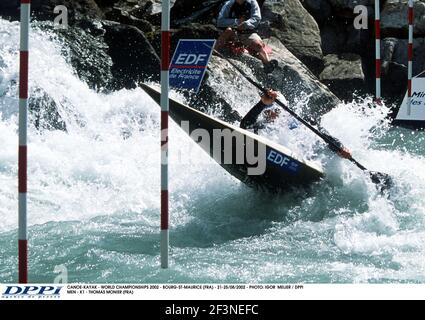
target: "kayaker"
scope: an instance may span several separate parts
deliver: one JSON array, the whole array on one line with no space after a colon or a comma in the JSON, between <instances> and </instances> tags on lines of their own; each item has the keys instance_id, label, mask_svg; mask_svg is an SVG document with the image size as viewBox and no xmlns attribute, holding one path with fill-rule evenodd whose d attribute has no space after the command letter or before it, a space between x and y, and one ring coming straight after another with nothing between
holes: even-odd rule
<instances>
[{"instance_id":1,"label":"kayaker","mask_svg":"<svg viewBox=\"0 0 425 320\"><path fill-rule=\"evenodd\" d=\"M260 101L250 109L246 115L242 119L240 123L240 128L252 130L257 134L258 130L264 128L266 124L274 121L278 117L282 110L273 105L278 95L276 91L270 89L267 90L267 94L263 94ZM329 135L324 128L320 128L321 133L324 135L335 144L335 146L328 144L330 149L336 152L343 158L350 159L352 156L351 151L344 146L339 140ZM262 116L263 120L260 120L260 116Z\"/></svg>"}]
</instances>

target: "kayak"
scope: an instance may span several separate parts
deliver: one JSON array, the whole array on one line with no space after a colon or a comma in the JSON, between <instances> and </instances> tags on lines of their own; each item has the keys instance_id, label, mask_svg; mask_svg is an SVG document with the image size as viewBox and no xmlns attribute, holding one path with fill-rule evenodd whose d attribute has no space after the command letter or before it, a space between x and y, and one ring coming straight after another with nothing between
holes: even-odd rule
<instances>
[{"instance_id":1,"label":"kayak","mask_svg":"<svg viewBox=\"0 0 425 320\"><path fill-rule=\"evenodd\" d=\"M294 187L305 186L320 180L325 176L321 167L317 163L304 159L287 148L258 135L208 115L170 98L169 103L169 114L174 121L212 158L223 168L234 177L249 186L257 189L278 192L288 190ZM142 89L159 105L160 101L160 91L148 84L141 84ZM212 139L203 139L199 143L199 136L194 136L201 129Z\"/></svg>"}]
</instances>

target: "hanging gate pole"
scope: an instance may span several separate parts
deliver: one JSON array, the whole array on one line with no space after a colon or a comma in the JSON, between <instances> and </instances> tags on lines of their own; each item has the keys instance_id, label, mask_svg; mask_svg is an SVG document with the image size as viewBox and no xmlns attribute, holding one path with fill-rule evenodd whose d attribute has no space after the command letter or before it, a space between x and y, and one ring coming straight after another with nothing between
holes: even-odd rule
<instances>
[{"instance_id":1,"label":"hanging gate pole","mask_svg":"<svg viewBox=\"0 0 425 320\"><path fill-rule=\"evenodd\" d=\"M19 97L19 136L18 177L19 201L18 207L19 215L18 241L19 277L19 283L28 283L28 249L27 242L28 238L27 233L27 127L28 93L28 78L29 56L29 39L30 17L30 8L31 0L21 0L21 15L20 38L20 74Z\"/></svg>"},{"instance_id":2,"label":"hanging gate pole","mask_svg":"<svg viewBox=\"0 0 425 320\"><path fill-rule=\"evenodd\" d=\"M407 106L407 115L410 116L411 114L411 105L412 89L412 85L413 63L413 25L414 21L413 8L413 0L409 0L408 5L408 83Z\"/></svg>"},{"instance_id":3,"label":"hanging gate pole","mask_svg":"<svg viewBox=\"0 0 425 320\"><path fill-rule=\"evenodd\" d=\"M375 66L376 70L375 74L376 80L376 89L375 98L378 103L381 99L381 43L380 20L380 2L379 0L375 0L375 47L376 57Z\"/></svg>"},{"instance_id":4,"label":"hanging gate pole","mask_svg":"<svg viewBox=\"0 0 425 320\"><path fill-rule=\"evenodd\" d=\"M161 40L161 242L160 246L161 254L161 268L168 268L169 244L169 205L168 182L168 131L169 109L169 74L170 52L170 0L162 0L162 7Z\"/></svg>"}]
</instances>

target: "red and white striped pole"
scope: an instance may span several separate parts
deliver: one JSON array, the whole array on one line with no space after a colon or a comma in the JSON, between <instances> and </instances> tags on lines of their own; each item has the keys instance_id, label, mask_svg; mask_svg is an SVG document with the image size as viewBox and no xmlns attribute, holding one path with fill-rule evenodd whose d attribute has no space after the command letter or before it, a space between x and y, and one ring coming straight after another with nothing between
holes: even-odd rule
<instances>
[{"instance_id":1,"label":"red and white striped pole","mask_svg":"<svg viewBox=\"0 0 425 320\"><path fill-rule=\"evenodd\" d=\"M162 0L162 7L161 40L161 242L160 246L161 254L161 268L168 268L169 244L169 205L168 182L168 129L169 107L169 74L170 52L170 0Z\"/></svg>"},{"instance_id":2,"label":"red and white striped pole","mask_svg":"<svg viewBox=\"0 0 425 320\"><path fill-rule=\"evenodd\" d=\"M379 0L375 0L375 40L376 60L375 64L376 72L376 93L375 98L377 102L380 102L381 98L381 44L380 11L380 2Z\"/></svg>"},{"instance_id":3,"label":"red and white striped pole","mask_svg":"<svg viewBox=\"0 0 425 320\"><path fill-rule=\"evenodd\" d=\"M28 262L27 231L27 127L28 93L28 78L29 56L29 39L30 17L30 8L31 0L21 0L21 15L20 38L20 75L19 98L19 136L18 177L19 201L18 207L19 215L18 242L19 278L19 283L28 283Z\"/></svg>"},{"instance_id":4,"label":"red and white striped pole","mask_svg":"<svg viewBox=\"0 0 425 320\"><path fill-rule=\"evenodd\" d=\"M407 106L407 115L411 116L411 108L412 86L413 64L413 26L414 22L413 7L413 0L409 0L408 3L408 25L409 23L408 30L408 83Z\"/></svg>"}]
</instances>

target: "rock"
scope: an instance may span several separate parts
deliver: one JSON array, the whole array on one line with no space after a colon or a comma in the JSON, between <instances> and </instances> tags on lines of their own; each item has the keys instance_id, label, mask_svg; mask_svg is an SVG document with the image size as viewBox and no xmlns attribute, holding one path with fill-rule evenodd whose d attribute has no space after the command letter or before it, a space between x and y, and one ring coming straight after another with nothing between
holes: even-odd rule
<instances>
[{"instance_id":1,"label":"rock","mask_svg":"<svg viewBox=\"0 0 425 320\"><path fill-rule=\"evenodd\" d=\"M162 0L95 0L100 7L106 11L110 10L112 8L117 8L129 12L137 18L143 19L148 15L152 15L156 14L161 13L162 9ZM171 8L176 0L170 0Z\"/></svg>"},{"instance_id":2,"label":"rock","mask_svg":"<svg viewBox=\"0 0 425 320\"><path fill-rule=\"evenodd\" d=\"M221 31L214 25L208 24L191 23L181 27L180 29L176 30L172 33L172 43L176 45L179 39L217 39Z\"/></svg>"},{"instance_id":3,"label":"rock","mask_svg":"<svg viewBox=\"0 0 425 320\"><path fill-rule=\"evenodd\" d=\"M104 16L102 11L94 0L32 0L31 6L32 8L33 16L40 20L48 20L53 21L56 16L54 12L54 7L61 5L65 6L68 10L69 18L70 23L78 19L84 18L85 19L100 19Z\"/></svg>"},{"instance_id":4,"label":"rock","mask_svg":"<svg viewBox=\"0 0 425 320\"><path fill-rule=\"evenodd\" d=\"M206 24L210 24L214 23L218 15L220 9L222 5L225 1L221 0L205 0L201 1L197 0L176 0L175 4L171 10L171 22L173 26L181 26L184 24L195 22L201 22Z\"/></svg>"},{"instance_id":5,"label":"rock","mask_svg":"<svg viewBox=\"0 0 425 320\"><path fill-rule=\"evenodd\" d=\"M77 21L67 29L54 29L53 25L48 22L34 22L36 28L44 31L48 34L55 34L54 38L58 39L62 45L64 57L73 68L80 79L86 82L91 89L102 91L107 88L113 77L111 71L112 61L108 54L108 47L103 38L105 31L100 23L95 21L82 19Z\"/></svg>"},{"instance_id":6,"label":"rock","mask_svg":"<svg viewBox=\"0 0 425 320\"><path fill-rule=\"evenodd\" d=\"M11 20L18 20L19 18L19 2L15 0L1 0L0 3L0 17L7 18Z\"/></svg>"},{"instance_id":7,"label":"rock","mask_svg":"<svg viewBox=\"0 0 425 320\"><path fill-rule=\"evenodd\" d=\"M126 88L135 88L137 81L143 81L149 78L153 80L158 80L160 71L160 59L152 46L145 36L140 30L133 26L125 25L121 25L117 23L104 21L103 23L106 33L104 37L105 41L109 46L109 54L113 62L113 65L111 70L114 77L114 83L112 87L115 89Z\"/></svg>"},{"instance_id":8,"label":"rock","mask_svg":"<svg viewBox=\"0 0 425 320\"><path fill-rule=\"evenodd\" d=\"M384 94L391 96L404 96L407 86L407 39L385 38L382 42L382 58L383 66L382 85ZM413 77L421 73L425 70L425 61L423 58L425 55L425 38L415 38L413 49L414 58L413 59Z\"/></svg>"},{"instance_id":9,"label":"rock","mask_svg":"<svg viewBox=\"0 0 425 320\"><path fill-rule=\"evenodd\" d=\"M353 53L359 54L363 56L370 54L370 49L369 45L373 36L373 29L363 30L354 29L353 23L350 19L336 18L335 19L325 22L321 29L321 37L323 54L330 54Z\"/></svg>"},{"instance_id":10,"label":"rock","mask_svg":"<svg viewBox=\"0 0 425 320\"><path fill-rule=\"evenodd\" d=\"M347 37L346 33L341 31L341 25L336 21L332 21L327 23L322 27L321 32L321 38L323 54L342 53L344 46L347 41Z\"/></svg>"},{"instance_id":11,"label":"rock","mask_svg":"<svg viewBox=\"0 0 425 320\"><path fill-rule=\"evenodd\" d=\"M202 82L204 83L197 94L190 93L186 91L183 93L186 99L190 106L205 113L210 114L214 114L218 115L223 120L230 123L233 123L241 120L241 116L233 107L229 102L229 101L222 91L215 88L209 83L209 77L206 73L206 79ZM211 62L211 66L215 63ZM215 61L214 57L212 60Z\"/></svg>"},{"instance_id":12,"label":"rock","mask_svg":"<svg viewBox=\"0 0 425 320\"><path fill-rule=\"evenodd\" d=\"M381 21L381 25L382 33L383 37L392 37L407 38L408 25L407 16L407 11L408 7L406 1L402 3L394 0L388 0L385 4L382 13ZM425 3L417 1L418 2L414 2L414 32L415 36L425 36Z\"/></svg>"},{"instance_id":13,"label":"rock","mask_svg":"<svg viewBox=\"0 0 425 320\"><path fill-rule=\"evenodd\" d=\"M319 117L330 110L340 102L338 98L333 94L288 50L282 44L277 38L273 37L264 41L274 50L272 56L278 60L279 65L271 74L265 75L262 64L258 59L248 55L244 55L237 59L233 59L245 72L265 87L279 90L286 98L292 107L306 99L302 104L302 108L304 116ZM211 73L204 86L210 87L210 91L214 92L228 103L232 103L232 107L241 113L246 112L248 108L258 101L258 90L244 78L231 66L224 60L214 55L209 68ZM244 92L240 95L235 94L237 92ZM217 103L212 101L211 104Z\"/></svg>"},{"instance_id":14,"label":"rock","mask_svg":"<svg viewBox=\"0 0 425 320\"><path fill-rule=\"evenodd\" d=\"M332 8L330 4L329 4L327 0L301 0L301 3L307 10L315 19L319 25L324 23L325 21L329 19L332 14Z\"/></svg>"},{"instance_id":15,"label":"rock","mask_svg":"<svg viewBox=\"0 0 425 320\"><path fill-rule=\"evenodd\" d=\"M381 43L382 75L382 90L383 96L398 104L400 99L404 96L407 86L407 39L388 38L384 38ZM413 75L416 76L425 70L425 61L423 58L425 55L425 38L415 38L414 41L413 52L414 56L413 61ZM363 63L370 63L367 72L370 72L370 82L369 86L372 92L374 92L374 79L375 75L374 62L374 51L368 59L364 58Z\"/></svg>"},{"instance_id":16,"label":"rock","mask_svg":"<svg viewBox=\"0 0 425 320\"><path fill-rule=\"evenodd\" d=\"M323 23L330 22L334 22L339 18L350 20L351 24L353 20L357 15L354 12L355 7L359 5L365 6L367 7L368 17L373 20L374 18L374 6L375 0L299 0L302 4L307 10L315 19L322 28ZM381 7L385 0L381 0Z\"/></svg>"},{"instance_id":17,"label":"rock","mask_svg":"<svg viewBox=\"0 0 425 320\"><path fill-rule=\"evenodd\" d=\"M328 0L329 3L332 7L333 11L337 16L341 17L350 18L354 18L355 16L354 10L356 6L360 5L365 6L368 8L369 15L372 17L371 12L373 15L374 9L375 0ZM385 0L381 0L382 4Z\"/></svg>"},{"instance_id":18,"label":"rock","mask_svg":"<svg viewBox=\"0 0 425 320\"><path fill-rule=\"evenodd\" d=\"M90 20L80 20L76 23L79 27L75 25L67 29L55 31L61 38L65 47L67 48L69 54L67 57L78 75L80 79L84 80L92 89L101 90L107 88L113 77L111 72L112 60L108 54L108 47L102 36L105 32L100 25L90 23ZM51 27L44 26L46 29Z\"/></svg>"},{"instance_id":19,"label":"rock","mask_svg":"<svg viewBox=\"0 0 425 320\"><path fill-rule=\"evenodd\" d=\"M406 39L386 38L382 42L382 55L383 61L393 62L406 67L408 62L407 53L408 43ZM413 46L413 74L414 76L425 70L425 61L423 58L425 55L425 38L415 38Z\"/></svg>"},{"instance_id":20,"label":"rock","mask_svg":"<svg viewBox=\"0 0 425 320\"><path fill-rule=\"evenodd\" d=\"M359 5L367 6L370 5L374 5L374 0L328 0L328 1L333 8L338 9L347 9L353 11L354 8Z\"/></svg>"},{"instance_id":21,"label":"rock","mask_svg":"<svg viewBox=\"0 0 425 320\"><path fill-rule=\"evenodd\" d=\"M181 18L186 17L192 13L193 12L202 9L208 1L202 0L176 0L172 9L171 10L172 15L173 14L174 18Z\"/></svg>"},{"instance_id":22,"label":"rock","mask_svg":"<svg viewBox=\"0 0 425 320\"><path fill-rule=\"evenodd\" d=\"M52 97L51 97L44 91L40 88L36 88L29 98L29 111L30 123L33 123L37 130L41 131L46 130L56 130L67 131L66 124L63 120L58 110L58 106Z\"/></svg>"},{"instance_id":23,"label":"rock","mask_svg":"<svg viewBox=\"0 0 425 320\"><path fill-rule=\"evenodd\" d=\"M129 8L129 13L133 16L140 19L145 19L147 15L148 16L153 14L157 14L156 10L154 10L154 4L153 2L149 0L144 0L146 1L140 1L139 4L130 9Z\"/></svg>"},{"instance_id":24,"label":"rock","mask_svg":"<svg viewBox=\"0 0 425 320\"><path fill-rule=\"evenodd\" d=\"M105 33L105 31L100 21L91 19L84 19L83 17L83 19L75 21L75 23L70 27L73 28L81 29L84 31L94 37L102 37Z\"/></svg>"},{"instance_id":25,"label":"rock","mask_svg":"<svg viewBox=\"0 0 425 320\"><path fill-rule=\"evenodd\" d=\"M348 24L346 30L346 36L347 38L345 43L342 48L341 52L348 53L354 53L358 54L362 56L366 56L370 53L370 49L368 45L373 34L368 30L359 30L354 28L353 24Z\"/></svg>"},{"instance_id":26,"label":"rock","mask_svg":"<svg viewBox=\"0 0 425 320\"><path fill-rule=\"evenodd\" d=\"M329 111L341 101L335 95L331 93L327 87L321 83L317 77L299 60L276 38L273 37L264 41L273 49L273 58L277 59L279 63L279 67L275 69L273 73L269 75L266 82L269 87L278 88L291 104L294 104L301 99L310 96L305 105L306 114L318 117ZM261 74L264 74L260 67L255 70L261 70Z\"/></svg>"},{"instance_id":27,"label":"rock","mask_svg":"<svg viewBox=\"0 0 425 320\"><path fill-rule=\"evenodd\" d=\"M95 0L96 4L101 8L107 8L112 7L116 4L120 2L120 0Z\"/></svg>"},{"instance_id":28,"label":"rock","mask_svg":"<svg viewBox=\"0 0 425 320\"><path fill-rule=\"evenodd\" d=\"M162 0L150 0L149 2L153 3L148 7L150 8L148 13L151 15L157 14L162 12ZM173 8L176 1L177 0L170 0L170 6L171 10Z\"/></svg>"},{"instance_id":29,"label":"rock","mask_svg":"<svg viewBox=\"0 0 425 320\"><path fill-rule=\"evenodd\" d=\"M389 105L393 102L397 107L401 103L405 95L407 88L407 67L403 65L397 63L391 62L388 66L388 70L386 75L382 79L382 92L387 101L391 103L387 104Z\"/></svg>"},{"instance_id":30,"label":"rock","mask_svg":"<svg viewBox=\"0 0 425 320\"><path fill-rule=\"evenodd\" d=\"M13 0L2 0L0 3L0 12L2 12L8 10L14 10L18 8L19 6L19 1Z\"/></svg>"},{"instance_id":31,"label":"rock","mask_svg":"<svg viewBox=\"0 0 425 320\"><path fill-rule=\"evenodd\" d=\"M113 21L118 22L124 24L131 25L136 27L143 32L148 33L146 32L151 32L154 30L152 25L148 21L141 19L135 17L126 11L118 8L114 8L110 10L109 10L105 15L107 19Z\"/></svg>"},{"instance_id":32,"label":"rock","mask_svg":"<svg viewBox=\"0 0 425 320\"><path fill-rule=\"evenodd\" d=\"M299 0L287 0L283 2L265 2L263 6L263 19L270 21L273 35L279 39L292 53L304 63L314 72L318 74L322 69L323 66L320 31L316 22L302 5Z\"/></svg>"},{"instance_id":33,"label":"rock","mask_svg":"<svg viewBox=\"0 0 425 320\"><path fill-rule=\"evenodd\" d=\"M220 31L215 25L207 24L192 23L184 26L178 29L173 29L171 39L171 47L170 51L173 53L178 43L179 39L215 39L219 37ZM161 34L158 29L150 39L152 45L158 53L161 51Z\"/></svg>"},{"instance_id":34,"label":"rock","mask_svg":"<svg viewBox=\"0 0 425 320\"><path fill-rule=\"evenodd\" d=\"M96 19L101 19L103 15L102 11L97 4L95 0L32 0L31 5L32 17L34 17L38 20L48 20L53 21L57 15L53 12L55 7L61 5L65 6L68 10L69 20L71 23L77 19L83 18L87 19L91 18ZM9 16L13 20L18 20L20 12L19 9L20 5L18 0L0 0L0 15Z\"/></svg>"},{"instance_id":35,"label":"rock","mask_svg":"<svg viewBox=\"0 0 425 320\"><path fill-rule=\"evenodd\" d=\"M352 99L353 92L353 88L362 88L365 83L365 76L362 67L362 61L360 56L355 54L343 54L339 56L334 54L331 54L324 57L325 67L320 76L320 80L324 83L339 97L343 99Z\"/></svg>"}]
</instances>

